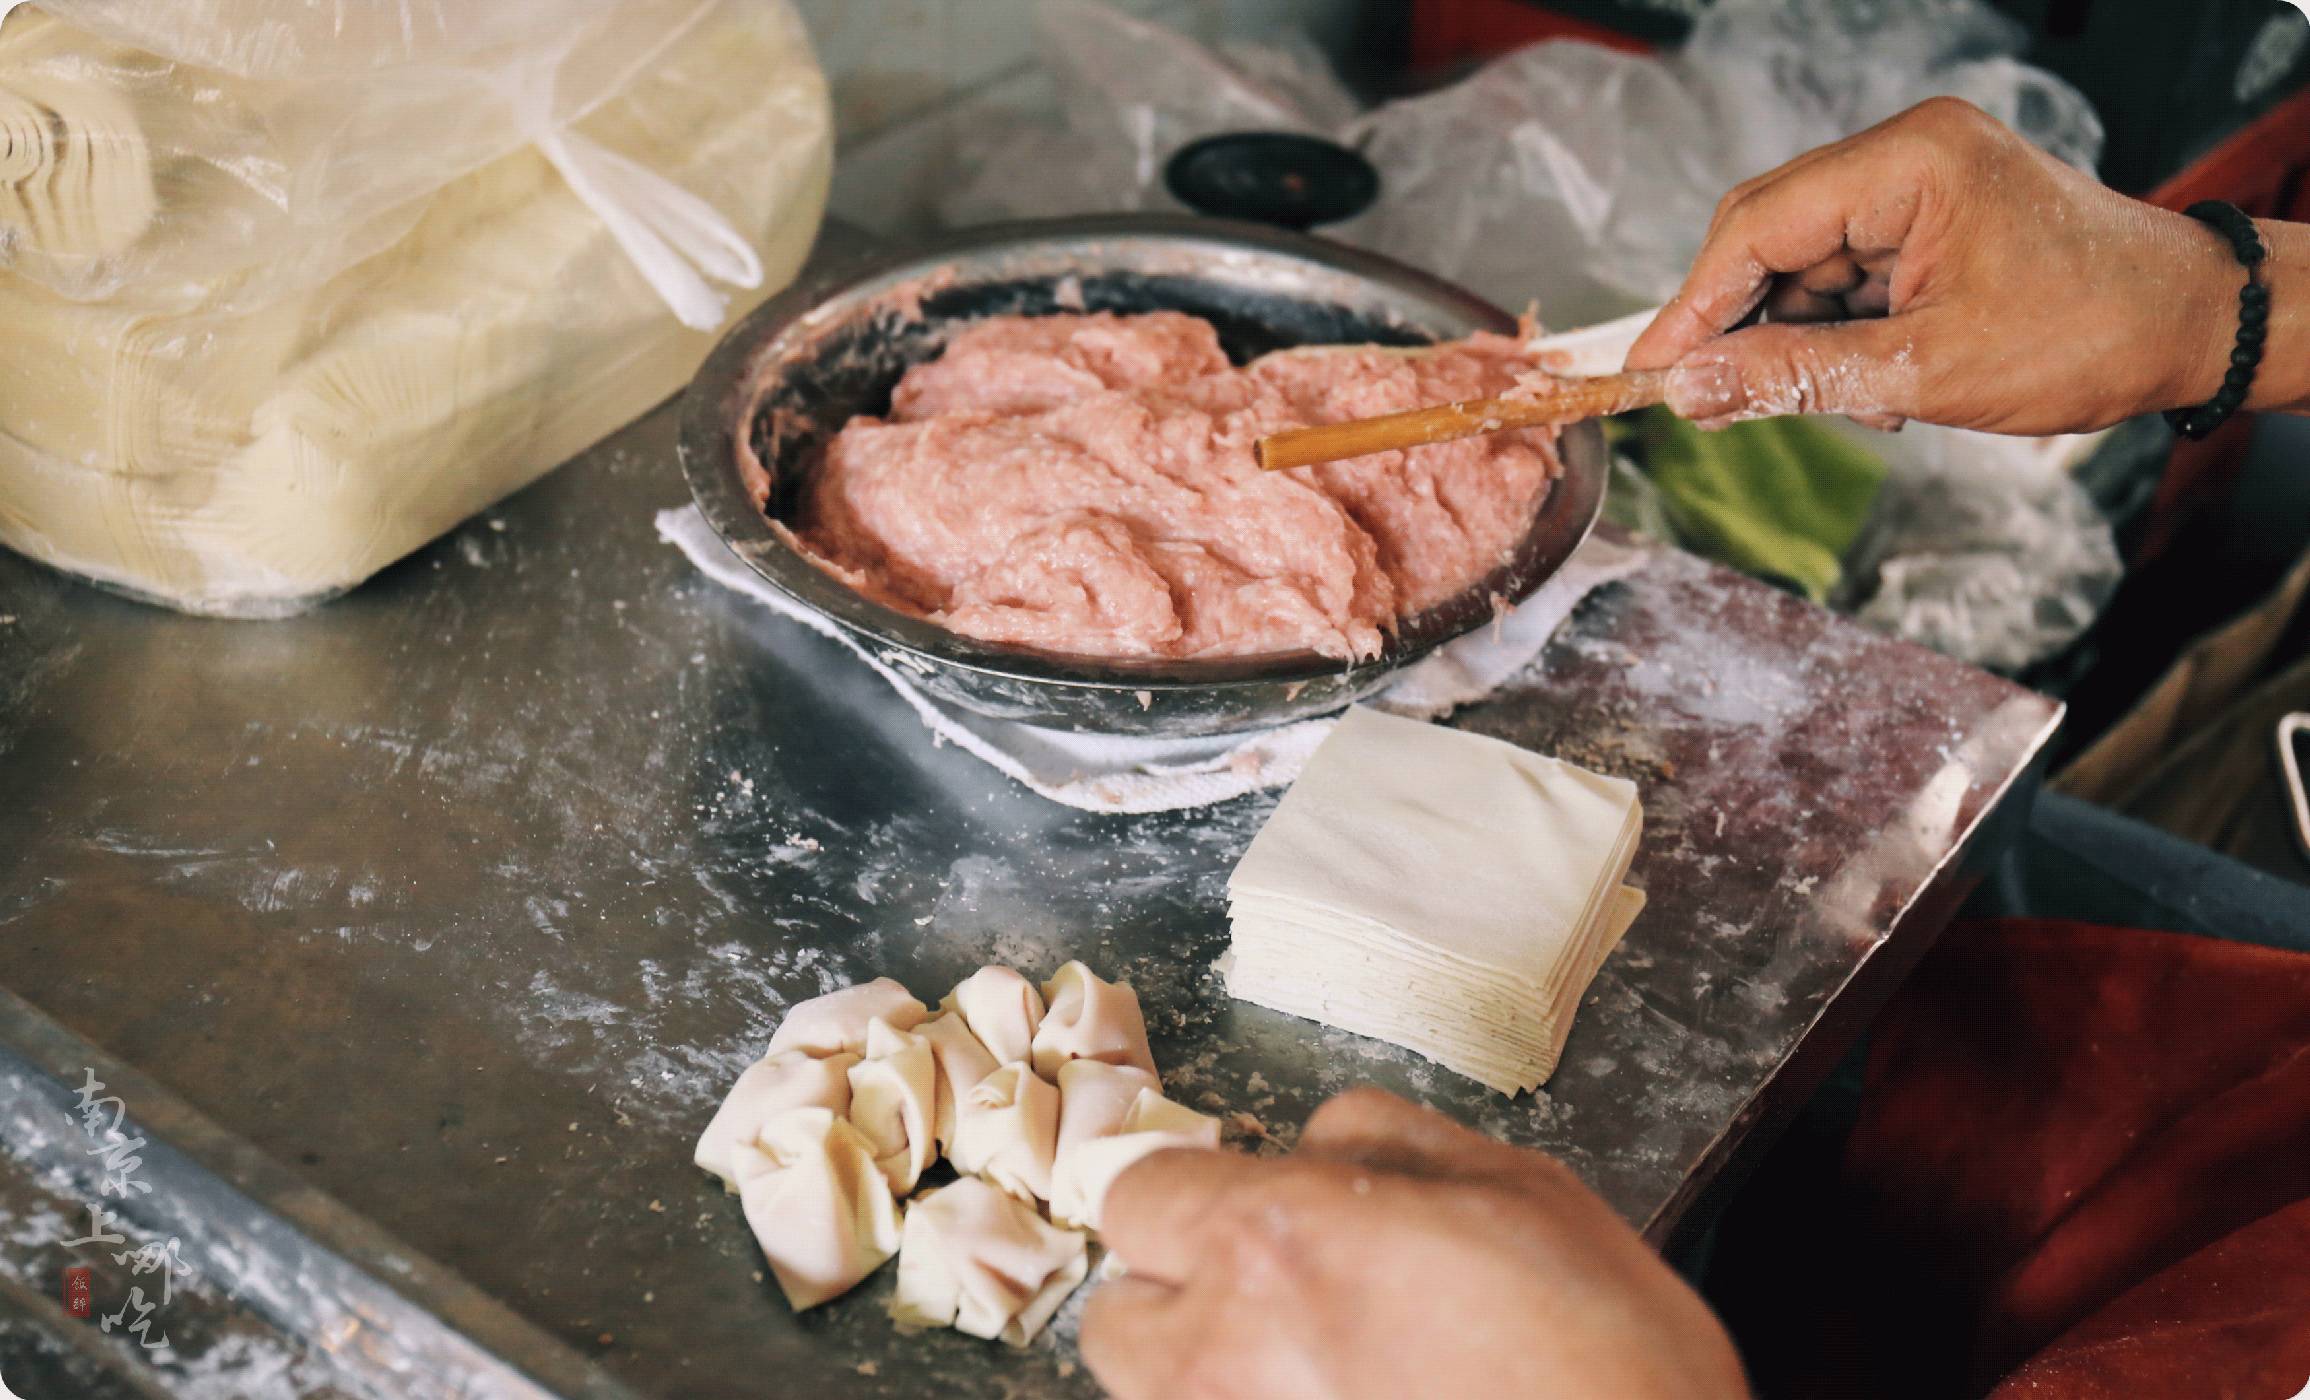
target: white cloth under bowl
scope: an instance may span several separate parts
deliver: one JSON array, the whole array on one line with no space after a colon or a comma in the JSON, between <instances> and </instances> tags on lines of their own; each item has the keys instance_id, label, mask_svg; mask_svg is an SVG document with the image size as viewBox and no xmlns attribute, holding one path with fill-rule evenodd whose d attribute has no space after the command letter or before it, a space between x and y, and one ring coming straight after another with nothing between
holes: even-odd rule
<instances>
[{"instance_id":1,"label":"white cloth under bowl","mask_svg":"<svg viewBox=\"0 0 2310 1400\"><path fill-rule=\"evenodd\" d=\"M846 646L906 700L939 743L952 743L1047 799L1092 812L1142 813L1200 807L1291 783L1338 720L1318 717L1248 734L1182 739L1074 733L986 717L934 700L827 619L794 603L738 559L693 506L660 511L655 521L661 537L681 549L705 575ZM1366 704L1400 715L1435 719L1491 693L1532 662L1580 601L1595 588L1635 572L1648 558L1643 551L1591 537L1553 578L1498 623L1458 639L1401 672L1393 684Z\"/></svg>"}]
</instances>

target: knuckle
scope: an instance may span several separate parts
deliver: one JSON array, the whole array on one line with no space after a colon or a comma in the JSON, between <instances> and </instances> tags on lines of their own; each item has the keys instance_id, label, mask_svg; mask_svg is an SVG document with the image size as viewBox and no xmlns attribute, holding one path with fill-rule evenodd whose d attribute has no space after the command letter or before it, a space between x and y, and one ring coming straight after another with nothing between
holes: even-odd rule
<instances>
[{"instance_id":1,"label":"knuckle","mask_svg":"<svg viewBox=\"0 0 2310 1400\"><path fill-rule=\"evenodd\" d=\"M1277 1198L1270 1200L1251 1214L1234 1236L1235 1251L1241 1264L1271 1266L1288 1262L1298 1256L1300 1244L1298 1222L1302 1201Z\"/></svg>"},{"instance_id":2,"label":"knuckle","mask_svg":"<svg viewBox=\"0 0 2310 1400\"><path fill-rule=\"evenodd\" d=\"M1745 197L1726 212L1713 232L1728 248L1750 250L1778 223L1788 217L1789 192L1803 187L1786 187L1780 197L1773 197L1760 192Z\"/></svg>"},{"instance_id":3,"label":"knuckle","mask_svg":"<svg viewBox=\"0 0 2310 1400\"><path fill-rule=\"evenodd\" d=\"M1914 398L1902 359L1890 356L1881 338L1851 336L1832 327L1826 333L1800 341L1791 356L1793 396L1802 407L1797 411L1881 415L1908 411Z\"/></svg>"},{"instance_id":4,"label":"knuckle","mask_svg":"<svg viewBox=\"0 0 2310 1400\"><path fill-rule=\"evenodd\" d=\"M1305 1267L1304 1251L1287 1239L1259 1232L1251 1232L1234 1243L1231 1262L1234 1277L1246 1291L1258 1294L1271 1301L1279 1297L1296 1296L1305 1291L1299 1278Z\"/></svg>"},{"instance_id":5,"label":"knuckle","mask_svg":"<svg viewBox=\"0 0 2310 1400\"><path fill-rule=\"evenodd\" d=\"M1361 1156L1359 1149L1403 1137L1419 1111L1401 1099L1376 1088L1364 1087L1348 1091L1325 1103L1310 1117L1299 1139L1302 1147L1320 1153L1348 1153Z\"/></svg>"},{"instance_id":6,"label":"knuckle","mask_svg":"<svg viewBox=\"0 0 2310 1400\"><path fill-rule=\"evenodd\" d=\"M1348 1125L1371 1121L1388 1114L1397 1101L1390 1095L1374 1086L1362 1085L1350 1089L1325 1102L1310 1116L1304 1132L1336 1131Z\"/></svg>"},{"instance_id":7,"label":"knuckle","mask_svg":"<svg viewBox=\"0 0 2310 1400\"><path fill-rule=\"evenodd\" d=\"M1505 1203L1519 1208L1530 1205L1535 1198L1550 1198L1567 1191L1583 1191L1587 1189L1575 1172L1559 1159L1545 1152L1532 1151L1524 1154L1514 1174L1492 1185Z\"/></svg>"},{"instance_id":8,"label":"knuckle","mask_svg":"<svg viewBox=\"0 0 2310 1400\"><path fill-rule=\"evenodd\" d=\"M1951 159L1968 164L2002 150L2012 134L1995 118L1971 101L1956 96L1944 95L1928 99L1913 110L1920 118L1907 134L1912 138L1911 157L1915 163L1928 168Z\"/></svg>"},{"instance_id":9,"label":"knuckle","mask_svg":"<svg viewBox=\"0 0 2310 1400\"><path fill-rule=\"evenodd\" d=\"M1803 414L1819 413L1828 408L1831 400L1831 369L1819 351L1800 345L1786 352L1784 381L1791 412Z\"/></svg>"},{"instance_id":10,"label":"knuckle","mask_svg":"<svg viewBox=\"0 0 2310 1400\"><path fill-rule=\"evenodd\" d=\"M1239 1277L1287 1278L1304 1269L1307 1257L1308 1216L1320 1219L1326 1210L1322 1189L1302 1182L1298 1189L1278 1189L1265 1194L1258 1202L1249 1202L1223 1237L1228 1241L1228 1250Z\"/></svg>"},{"instance_id":11,"label":"knuckle","mask_svg":"<svg viewBox=\"0 0 2310 1400\"><path fill-rule=\"evenodd\" d=\"M1957 131L1977 131L1995 124L1985 111L1972 101L1954 95L1942 94L1927 98L1909 110L1911 118L1918 122Z\"/></svg>"},{"instance_id":12,"label":"knuckle","mask_svg":"<svg viewBox=\"0 0 2310 1400\"><path fill-rule=\"evenodd\" d=\"M1822 409L1825 397L1820 354L1801 336L1775 334L1764 344L1753 345L1748 365L1743 374L1748 393L1748 412L1770 416L1816 413Z\"/></svg>"}]
</instances>

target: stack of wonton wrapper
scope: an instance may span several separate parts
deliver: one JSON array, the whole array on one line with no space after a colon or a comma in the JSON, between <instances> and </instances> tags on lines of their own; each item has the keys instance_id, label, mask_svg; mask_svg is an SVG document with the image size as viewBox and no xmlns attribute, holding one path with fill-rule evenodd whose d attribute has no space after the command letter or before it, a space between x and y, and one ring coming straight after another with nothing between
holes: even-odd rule
<instances>
[{"instance_id":1,"label":"stack of wonton wrapper","mask_svg":"<svg viewBox=\"0 0 2310 1400\"><path fill-rule=\"evenodd\" d=\"M1634 785L1477 735L1360 709L1351 710L1315 755L1235 871L1229 886L1233 943L1224 967L1230 992L1237 998L1405 1047L1509 1095L1535 1089L1552 1075L1578 1004L1595 974L1643 906L1642 892L1622 884L1641 835L1642 813Z\"/></svg>"}]
</instances>

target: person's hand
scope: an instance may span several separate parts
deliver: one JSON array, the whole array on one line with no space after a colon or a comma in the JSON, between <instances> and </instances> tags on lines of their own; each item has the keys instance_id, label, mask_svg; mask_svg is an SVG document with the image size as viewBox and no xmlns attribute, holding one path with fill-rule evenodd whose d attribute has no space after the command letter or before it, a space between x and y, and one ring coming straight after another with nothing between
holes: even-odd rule
<instances>
[{"instance_id":1,"label":"person's hand","mask_svg":"<svg viewBox=\"0 0 2310 1400\"><path fill-rule=\"evenodd\" d=\"M1630 351L1629 369L1672 367L1669 406L1706 425L1759 414L1835 411L1884 427L1906 419L2036 435L2099 428L2144 411L2198 404L2212 397L2228 370L2244 273L2222 238L2200 222L2120 195L2044 153L1967 103L1939 98L1737 187L1721 202L1685 284ZM2249 407L2282 407L2307 388L2282 386L2281 351L2289 289L2277 286L2270 349ZM2299 279L2302 226L2263 224L2274 277ZM1761 308L1764 323L1735 330Z\"/></svg>"},{"instance_id":2,"label":"person's hand","mask_svg":"<svg viewBox=\"0 0 2310 1400\"><path fill-rule=\"evenodd\" d=\"M1218 1152L1163 1151L1135 1165L1116 1181L1103 1207L1102 1236L1131 1272L1101 1287L1087 1305L1080 1345L1095 1375L1120 1400L1244 1397L1345 1400L1355 1397L1610 1397L1614 1400L1735 1400L1748 1394L1734 1348L1705 1306L1600 1199L1551 1158L1511 1148L1374 1089L1336 1098L1311 1117L1294 1156L1271 1160Z\"/></svg>"}]
</instances>

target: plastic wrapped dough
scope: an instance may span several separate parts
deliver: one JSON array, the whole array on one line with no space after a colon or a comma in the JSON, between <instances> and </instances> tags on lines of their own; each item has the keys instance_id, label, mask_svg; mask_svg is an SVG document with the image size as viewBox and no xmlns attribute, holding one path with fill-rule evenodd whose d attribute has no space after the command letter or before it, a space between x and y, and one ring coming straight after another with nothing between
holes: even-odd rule
<instances>
[{"instance_id":1,"label":"plastic wrapped dough","mask_svg":"<svg viewBox=\"0 0 2310 1400\"><path fill-rule=\"evenodd\" d=\"M594 0L552 9L478 0L399 51L364 22L333 33L318 13L274 0L207 0L179 8L49 0L0 26L0 344L0 540L45 561L190 611L277 616L340 592L589 445L680 386L725 324L792 278L816 233L830 168L831 122L824 83L795 14L774 0ZM621 236L604 207L643 220Z\"/></svg>"},{"instance_id":2,"label":"plastic wrapped dough","mask_svg":"<svg viewBox=\"0 0 2310 1400\"><path fill-rule=\"evenodd\" d=\"M808 47L772 54L803 37L785 4L738 5L731 0L565 0L546 8L521 0L456 0L455 29L499 31L490 44L375 46L363 71L326 71L306 59L332 16L387 10L403 0L316 9L293 0L232 0L123 4L116 0L43 0L12 15L0 35L0 92L38 94L70 117L92 102L109 102L118 115L87 130L134 135L112 146L117 174L134 179L138 163L156 195L148 226L88 257L89 247L25 244L0 220L13 271L73 298L175 309L219 297L239 309L320 285L398 241L422 220L429 200L504 157L573 135L669 175L742 227L747 203L731 204L741 172L674 173L684 139L714 139L716 126L751 125L755 141L809 112L809 95L794 87L795 66L816 75ZM359 23L340 29L337 58L350 61ZM767 59L757 87L732 65ZM628 114L596 119L638 98L641 126Z\"/></svg>"},{"instance_id":3,"label":"plastic wrapped dough","mask_svg":"<svg viewBox=\"0 0 2310 1400\"><path fill-rule=\"evenodd\" d=\"M57 268L81 268L118 253L135 243L150 226L157 206L153 169L143 130L129 102L117 90L45 70L37 60L62 47L63 28L29 11L8 38L19 50L18 69L0 91L0 237L20 247L15 257L44 259Z\"/></svg>"}]
</instances>

